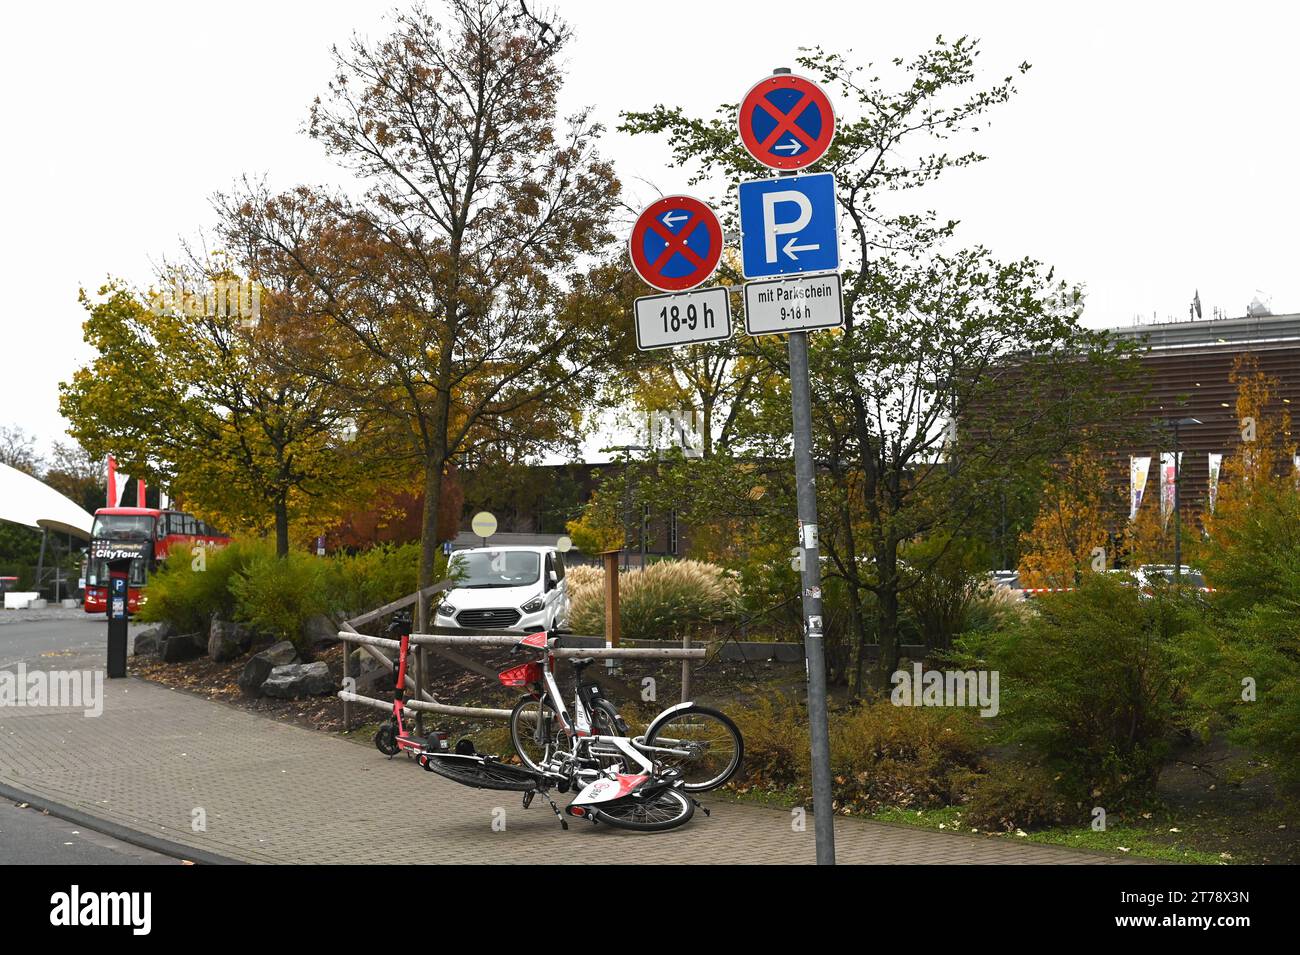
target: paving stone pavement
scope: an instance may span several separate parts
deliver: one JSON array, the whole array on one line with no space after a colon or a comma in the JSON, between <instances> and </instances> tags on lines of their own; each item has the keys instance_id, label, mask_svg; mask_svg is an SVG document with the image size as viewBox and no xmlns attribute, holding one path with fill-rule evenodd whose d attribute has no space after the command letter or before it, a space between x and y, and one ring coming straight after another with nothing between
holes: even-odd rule
<instances>
[{"instance_id":1,"label":"paving stone pavement","mask_svg":"<svg viewBox=\"0 0 1300 955\"><path fill-rule=\"evenodd\" d=\"M390 761L373 749L133 678L106 682L103 715L94 719L63 709L0 707L0 782L139 831L236 859L260 863L392 863L394 837L401 841L400 860L430 863L520 863L567 861L589 863L810 863L815 860L812 826L795 833L787 810L714 801L710 818L699 813L683 828L667 833L643 835L573 822L564 833L543 801L524 811L516 794L471 790L419 769L403 756ZM1046 846L921 830L850 819L836 819L837 855L843 863L1096 864L1134 861ZM206 814L206 831L193 832L191 821L199 808ZM493 820L504 817L504 831L493 831Z\"/></svg>"}]
</instances>

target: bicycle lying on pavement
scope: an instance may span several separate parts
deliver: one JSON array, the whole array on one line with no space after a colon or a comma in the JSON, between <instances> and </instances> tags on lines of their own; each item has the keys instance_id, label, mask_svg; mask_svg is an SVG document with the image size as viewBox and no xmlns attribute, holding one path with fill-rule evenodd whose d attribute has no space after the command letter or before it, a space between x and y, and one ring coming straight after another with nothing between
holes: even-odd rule
<instances>
[{"instance_id":1,"label":"bicycle lying on pavement","mask_svg":"<svg viewBox=\"0 0 1300 955\"><path fill-rule=\"evenodd\" d=\"M541 793L566 829L565 815L637 831L664 831L687 823L699 804L692 794L719 788L735 775L743 758L743 740L734 723L721 712L689 702L668 708L655 717L641 736L629 737L623 719L594 683L583 680L583 670L593 662L590 658L572 660L578 684L571 712L566 706L554 675L556 639L536 632L520 639L517 648L536 651L540 658L504 671L498 677L504 686L526 686L531 691L515 706L510 719L510 732L523 765L514 766L475 751L469 740L461 740L453 753L430 746L416 756L421 767L474 788L521 791L525 808ZM549 793L566 793L577 789L577 795L562 813Z\"/></svg>"}]
</instances>

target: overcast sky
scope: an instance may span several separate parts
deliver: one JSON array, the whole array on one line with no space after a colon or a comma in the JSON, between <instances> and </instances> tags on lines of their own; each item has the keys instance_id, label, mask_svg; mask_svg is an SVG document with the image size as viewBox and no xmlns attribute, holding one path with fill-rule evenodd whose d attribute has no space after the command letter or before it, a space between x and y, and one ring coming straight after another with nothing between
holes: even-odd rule
<instances>
[{"instance_id":1,"label":"overcast sky","mask_svg":"<svg viewBox=\"0 0 1300 955\"><path fill-rule=\"evenodd\" d=\"M1259 289L1279 312L1300 310L1295 50L1297 13L1284 3L1090 3L1062 7L1041 3L681 2L646 4L561 0L554 6L575 28L565 106L591 105L611 129L621 111L670 102L699 115L739 99L750 85L806 45L819 44L879 62L920 51L936 34L980 36L983 67L990 82L1026 59L1034 66L977 144L991 159L929 190L923 205L963 221L962 241L985 244L1002 257L1029 255L1055 265L1061 277L1088 285L1088 324L1113 325L1184 315L1198 287L1207 317L1215 305L1239 315ZM330 76L329 46L355 31L378 37L392 2L321 0L309 3L227 1L219 4L139 3L8 3L0 15L3 39L0 67L7 134L0 155L4 215L0 241L6 307L0 349L0 424L19 424L48 446L66 427L57 411L57 385L91 356L81 341L78 287L97 288L110 274L144 285L158 262L211 222L207 198L243 173L267 174L274 186L340 180L337 171L300 131L308 105ZM611 133L604 144L635 202L686 186L663 146Z\"/></svg>"}]
</instances>

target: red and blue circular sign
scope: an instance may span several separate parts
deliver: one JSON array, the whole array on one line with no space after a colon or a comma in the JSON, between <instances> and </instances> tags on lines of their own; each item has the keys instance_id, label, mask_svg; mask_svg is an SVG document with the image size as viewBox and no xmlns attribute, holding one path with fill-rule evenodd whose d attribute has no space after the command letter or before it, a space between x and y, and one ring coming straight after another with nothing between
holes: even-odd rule
<instances>
[{"instance_id":1,"label":"red and blue circular sign","mask_svg":"<svg viewBox=\"0 0 1300 955\"><path fill-rule=\"evenodd\" d=\"M722 228L718 218L707 204L690 196L675 195L662 198L646 207L636 219L629 242L630 258L635 271L649 285L663 292L681 292L695 287L710 277L720 261L723 242Z\"/></svg>"},{"instance_id":2,"label":"red and blue circular sign","mask_svg":"<svg viewBox=\"0 0 1300 955\"><path fill-rule=\"evenodd\" d=\"M746 149L760 162L769 167L782 170L803 169L821 158L829 147L835 133L835 117L829 98L815 83L801 76L790 74L778 74L766 78L753 86L743 99L738 114L739 133Z\"/></svg>"}]
</instances>

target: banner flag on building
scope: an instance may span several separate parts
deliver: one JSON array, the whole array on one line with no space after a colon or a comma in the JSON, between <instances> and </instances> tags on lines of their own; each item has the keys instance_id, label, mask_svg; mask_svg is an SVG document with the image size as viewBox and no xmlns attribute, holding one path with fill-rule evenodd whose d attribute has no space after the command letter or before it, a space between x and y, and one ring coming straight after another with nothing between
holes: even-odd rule
<instances>
[{"instance_id":1,"label":"banner flag on building","mask_svg":"<svg viewBox=\"0 0 1300 955\"><path fill-rule=\"evenodd\" d=\"M1160 510L1162 527L1166 525L1175 502L1175 482L1177 469L1181 464L1182 451L1178 453L1176 462L1174 452L1162 452L1160 456L1161 462L1161 487Z\"/></svg>"},{"instance_id":2,"label":"banner flag on building","mask_svg":"<svg viewBox=\"0 0 1300 955\"><path fill-rule=\"evenodd\" d=\"M1210 513L1214 512L1217 499L1217 494L1222 461L1223 453L1208 453L1208 509Z\"/></svg>"},{"instance_id":3,"label":"banner flag on building","mask_svg":"<svg viewBox=\"0 0 1300 955\"><path fill-rule=\"evenodd\" d=\"M1151 461L1151 456L1131 456L1130 455L1130 521L1134 520L1142 501Z\"/></svg>"}]
</instances>

